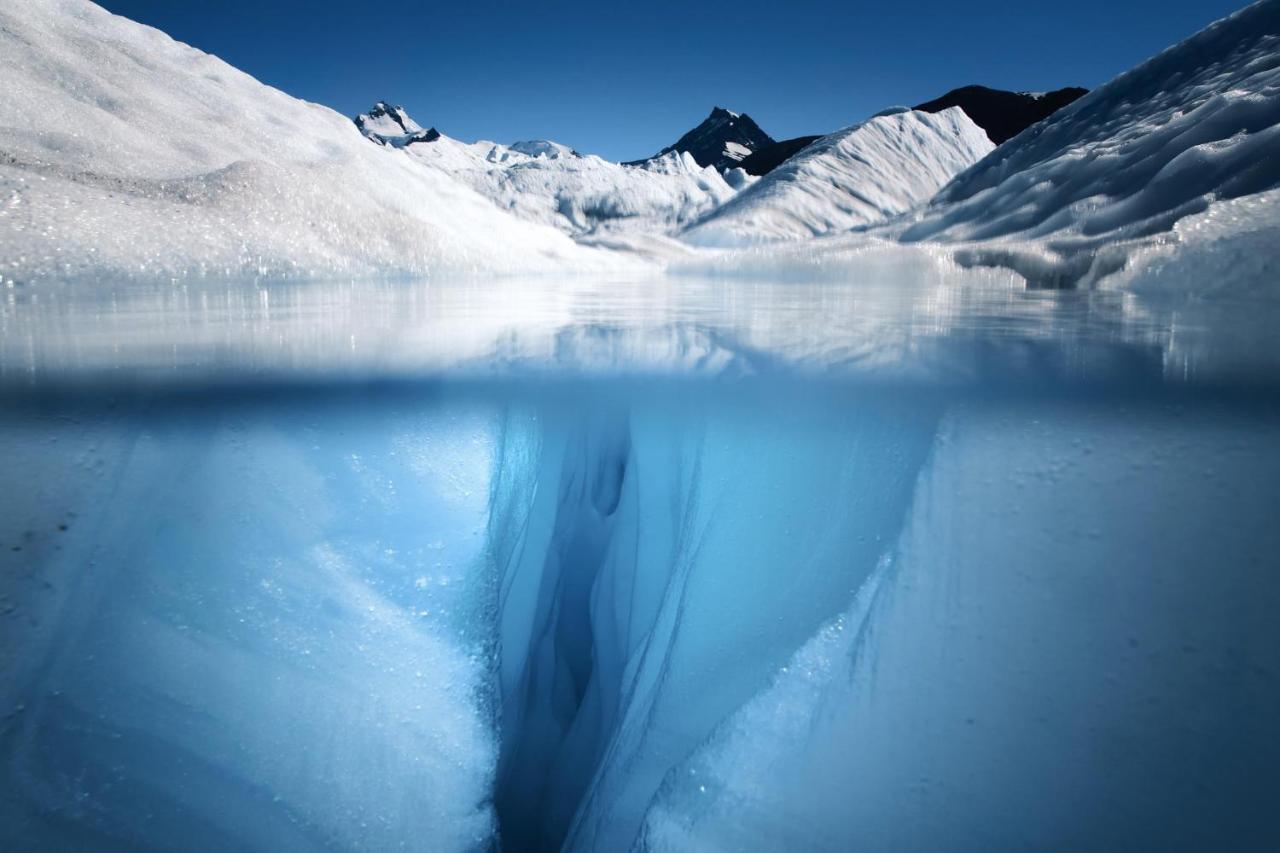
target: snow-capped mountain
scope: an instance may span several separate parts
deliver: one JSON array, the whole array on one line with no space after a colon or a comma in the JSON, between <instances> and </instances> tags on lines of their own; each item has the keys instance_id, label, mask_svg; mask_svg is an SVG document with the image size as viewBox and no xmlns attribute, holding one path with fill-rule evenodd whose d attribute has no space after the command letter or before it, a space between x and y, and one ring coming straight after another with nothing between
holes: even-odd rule
<instances>
[{"instance_id":1,"label":"snow-capped mountain","mask_svg":"<svg viewBox=\"0 0 1280 853\"><path fill-rule=\"evenodd\" d=\"M1002 144L1035 123L1044 119L1086 94L1086 88L1070 87L1044 93L1014 92L992 89L982 86L972 85L955 89L936 99L917 105L915 109L927 112L939 112L945 109L958 106L983 129L995 144Z\"/></svg>"},{"instance_id":2,"label":"snow-capped mountain","mask_svg":"<svg viewBox=\"0 0 1280 853\"><path fill-rule=\"evenodd\" d=\"M465 184L519 218L551 226L575 236L623 232L663 235L688 223L732 197L736 191L715 168L699 166L690 153L670 152L635 166L620 165L593 155L582 155L567 146L547 140L525 141L508 145L487 141L468 143L435 132L424 144L399 143L390 135L391 144L399 144L411 158ZM420 126L401 109L395 107L386 120L412 136ZM381 104L355 120L368 136L369 117L386 111ZM388 136L380 130L374 141L385 142Z\"/></svg>"},{"instance_id":3,"label":"snow-capped mountain","mask_svg":"<svg viewBox=\"0 0 1280 853\"><path fill-rule=\"evenodd\" d=\"M1223 234L1222 222L1234 222L1229 231L1268 232L1249 241L1250 245L1280 244L1275 214L1280 204L1280 0L1264 0L1220 21L1099 88L1022 133L944 188L900 235L907 242L969 243L959 254L974 263L1012 266L1037 285L1063 286L1092 281L1126 265L1136 242L1146 244L1171 231L1179 243L1207 233ZM1268 256L1255 254L1248 267Z\"/></svg>"},{"instance_id":4,"label":"snow-capped mountain","mask_svg":"<svg viewBox=\"0 0 1280 853\"><path fill-rule=\"evenodd\" d=\"M357 126L365 136L376 142L397 147L403 147L416 142L429 142L439 138L440 134L435 128L424 129L410 118L401 106L392 106L380 100L368 113L361 114L354 119Z\"/></svg>"},{"instance_id":5,"label":"snow-capped mountain","mask_svg":"<svg viewBox=\"0 0 1280 853\"><path fill-rule=\"evenodd\" d=\"M739 195L708 214L684 232L684 239L699 245L728 246L811 237L875 222L906 211L930 198L947 181L985 156L994 147L981 129L958 107L934 114L902 109L883 114L815 141Z\"/></svg>"},{"instance_id":6,"label":"snow-capped mountain","mask_svg":"<svg viewBox=\"0 0 1280 853\"><path fill-rule=\"evenodd\" d=\"M717 106L700 124L682 136L672 145L661 150L654 158L661 157L672 152L685 152L690 154L700 166L711 166L721 171L736 167L755 151L773 144L774 140L759 127L748 115L733 112Z\"/></svg>"}]
</instances>

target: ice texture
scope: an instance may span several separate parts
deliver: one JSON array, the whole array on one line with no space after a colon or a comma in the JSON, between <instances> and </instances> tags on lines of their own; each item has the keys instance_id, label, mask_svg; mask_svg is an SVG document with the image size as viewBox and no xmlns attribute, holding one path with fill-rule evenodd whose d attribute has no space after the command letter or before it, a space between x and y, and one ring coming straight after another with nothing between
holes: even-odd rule
<instances>
[{"instance_id":1,"label":"ice texture","mask_svg":"<svg viewBox=\"0 0 1280 853\"><path fill-rule=\"evenodd\" d=\"M74 406L52 425L25 407L5 405L0 423L0 453L6 458L0 615L0 846L7 850L477 850L490 843L496 827L491 800L497 745L489 707L485 648L483 531L493 415L466 403L446 409L383 407L373 422L357 406L244 408L242 400L214 395L140 420L132 407Z\"/></svg>"},{"instance_id":2,"label":"ice texture","mask_svg":"<svg viewBox=\"0 0 1280 853\"><path fill-rule=\"evenodd\" d=\"M907 241L967 242L958 254L973 263L997 263L1014 267L1036 282L1059 285L1093 281L1124 266L1133 241L1148 243L1167 237L1178 221L1234 199L1275 189L1280 181L1280 1L1261 0L1121 75L1025 131L949 184L900 236ZM1176 235L1184 241L1195 237L1184 232ZM1274 217L1262 219L1274 230Z\"/></svg>"},{"instance_id":3,"label":"ice texture","mask_svg":"<svg viewBox=\"0 0 1280 853\"><path fill-rule=\"evenodd\" d=\"M989 153L994 147L983 131L957 107L934 114L902 109L887 112L817 140L684 231L683 238L699 245L732 247L737 245L808 238L874 223L909 210L929 200L944 184Z\"/></svg>"},{"instance_id":4,"label":"ice texture","mask_svg":"<svg viewBox=\"0 0 1280 853\"><path fill-rule=\"evenodd\" d=\"M0 277L25 282L108 276L161 280L192 277L324 277L433 275L445 272L576 269L601 271L621 263L603 252L582 248L554 229L520 221L453 179L417 164L407 152L371 144L348 119L322 106L302 102L260 83L222 61L81 0L34 0L0 7Z\"/></svg>"},{"instance_id":5,"label":"ice texture","mask_svg":"<svg viewBox=\"0 0 1280 853\"><path fill-rule=\"evenodd\" d=\"M823 415L806 406L766 423L743 417L733 405L687 422L661 406L633 412L603 407L597 415L565 421L550 412L508 423L495 469L495 497L489 533L499 573L500 698L503 747L496 798L505 840L521 849L626 850L636 835L646 807L672 763L694 748L820 625L834 616L874 569L898 525L931 440L934 414L926 401L922 412L892 403ZM754 462L742 464L748 446Z\"/></svg>"},{"instance_id":6,"label":"ice texture","mask_svg":"<svg viewBox=\"0 0 1280 853\"><path fill-rule=\"evenodd\" d=\"M868 248L943 255L962 265L1012 269L1032 286L1262 292L1274 278L1276 156L1280 95L1280 5L1274 0L1256 3L1106 84L984 156L990 145L973 123L955 108L933 115L895 108L816 142L759 182L733 169L723 175L678 151L628 167L548 141L465 143L423 128L401 109L382 102L358 119L366 133L328 109L289 98L208 55L80 0L33 0L0 10L0 57L5 97L0 98L0 280L7 284L112 278L144 280L417 277L477 273L629 274L662 268L739 275L788 268L801 278L817 267L861 279ZM1188 281L1173 270L1193 268L1222 274Z\"/></svg>"},{"instance_id":7,"label":"ice texture","mask_svg":"<svg viewBox=\"0 0 1280 853\"><path fill-rule=\"evenodd\" d=\"M695 754L673 767L647 811L639 849L652 851L1146 849L1273 849L1279 839L1267 799L1280 752L1272 721L1280 700L1273 674L1280 661L1273 616L1280 594L1272 568L1280 536L1255 508L1272 494L1280 463L1266 434L1231 412L1138 405L1121 414L1096 401L1082 406L1043 401L963 402L947 412L899 536L843 614L818 629L759 693L727 719ZM1219 523L1229 536L1208 534Z\"/></svg>"}]
</instances>

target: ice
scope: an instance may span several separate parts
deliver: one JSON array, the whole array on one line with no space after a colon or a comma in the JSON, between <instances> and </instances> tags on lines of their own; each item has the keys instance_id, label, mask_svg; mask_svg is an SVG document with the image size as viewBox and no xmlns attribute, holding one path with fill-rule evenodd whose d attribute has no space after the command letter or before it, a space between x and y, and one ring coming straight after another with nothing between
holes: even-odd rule
<instances>
[{"instance_id":1,"label":"ice","mask_svg":"<svg viewBox=\"0 0 1280 853\"><path fill-rule=\"evenodd\" d=\"M725 247L782 240L798 240L878 222L911 209L930 199L944 184L989 153L994 147L983 131L957 107L934 114L896 108L815 141L755 183L690 226L681 236L695 244Z\"/></svg>"},{"instance_id":2,"label":"ice","mask_svg":"<svg viewBox=\"0 0 1280 853\"><path fill-rule=\"evenodd\" d=\"M81 0L34 0L0 13L5 96L0 102L0 281L15 285L110 278L155 282L200 279L398 279L461 274L633 275L665 268L753 276L758 268L829 269L855 280L870 274L860 263L897 245L906 265L922 250L965 266L1008 268L1036 287L1161 287L1181 292L1213 285L1172 279L1165 256L1194 256L1240 284L1221 291L1266 288L1272 208L1265 200L1280 180L1270 153L1276 142L1280 11L1276 0L1257 3L1110 82L991 152L984 136L958 109L928 115L896 107L815 143L762 180L699 166L690 154L674 152L628 167L551 142L467 143L423 129L400 108L382 103L359 119L374 141L338 114L267 87L216 59ZM1203 225L1207 221L1235 223L1242 239ZM744 247L766 243L769 251L711 251L697 246ZM740 120L716 109L707 127Z\"/></svg>"},{"instance_id":3,"label":"ice","mask_svg":"<svg viewBox=\"0 0 1280 853\"><path fill-rule=\"evenodd\" d=\"M265 87L222 62L80 0L32 0L0 10L0 471L0 848L23 850L940 850L1280 849L1270 796L1280 767L1280 574L1276 308L1278 2L1259 2L1119 78L992 152L963 113L892 110L818 142L764 179L702 167L686 152L624 167L549 141L468 143L432 133L384 102L360 123Z\"/></svg>"},{"instance_id":4,"label":"ice","mask_svg":"<svg viewBox=\"0 0 1280 853\"><path fill-rule=\"evenodd\" d=\"M1065 843L1079 850L1124 847L1272 849L1276 838L1266 798L1280 755L1270 723L1280 709L1274 507L1279 472L1274 404L1217 387L1202 395L1113 374L1113 384L1064 385L1051 373L970 388L776 378L750 381L584 380L135 391L118 385L75 396L8 389L0 442L9 465L2 499L0 839L15 849L187 848L525 850L1016 849Z\"/></svg>"},{"instance_id":5,"label":"ice","mask_svg":"<svg viewBox=\"0 0 1280 853\"><path fill-rule=\"evenodd\" d=\"M418 166L407 152L372 145L346 117L269 88L215 58L81 0L34 0L0 9L0 66L5 97L0 98L0 277L22 283L110 276L163 281L192 278L320 278L574 269L599 272L625 263L605 253L580 247L554 229L521 222L448 176Z\"/></svg>"},{"instance_id":6,"label":"ice","mask_svg":"<svg viewBox=\"0 0 1280 853\"><path fill-rule=\"evenodd\" d=\"M465 143L445 135L431 142L416 144L406 150L411 157L472 188L518 218L557 228L571 235L599 237L616 231L669 234L732 197L736 190L712 167L700 167L688 153L672 152L638 166L620 165L593 155L582 155L553 142L518 143L510 147L487 141Z\"/></svg>"},{"instance_id":7,"label":"ice","mask_svg":"<svg viewBox=\"0 0 1280 853\"><path fill-rule=\"evenodd\" d=\"M920 406L886 404L828 415L801 404L780 420L759 423L730 406L686 422L661 405L631 414L623 408L563 422L552 412L539 411L533 435L507 427L495 475L500 483L490 529L500 577L500 684L504 736L497 800L505 840L524 848L577 850L627 849L639 820L672 761L700 743L727 712L749 698L767 674L839 607L875 567L885 540L900 523L907 496L930 443L935 413L927 402ZM745 449L752 448L753 465L743 465Z\"/></svg>"},{"instance_id":8,"label":"ice","mask_svg":"<svg viewBox=\"0 0 1280 853\"><path fill-rule=\"evenodd\" d=\"M1280 183L1280 163L1274 155L1280 136L1280 2L1261 0L1103 85L1017 137L946 187L901 235L907 241L971 242L967 257L974 263L999 263L1020 270L1033 282L1055 284L1091 283L1125 265L1130 241L1160 244L1178 221L1233 199L1273 189Z\"/></svg>"},{"instance_id":9,"label":"ice","mask_svg":"<svg viewBox=\"0 0 1280 853\"><path fill-rule=\"evenodd\" d=\"M6 406L0 437L8 485L28 484L20 495L4 490L3 656L0 845L7 849L477 849L493 836L495 822L490 800L497 749L488 705L483 616L471 603L483 596L483 527L493 415L467 404L434 411L382 408L376 429L353 408L323 412L307 407L242 408L233 400L210 398L143 420L96 405L78 406L50 430L30 411Z\"/></svg>"},{"instance_id":10,"label":"ice","mask_svg":"<svg viewBox=\"0 0 1280 853\"><path fill-rule=\"evenodd\" d=\"M841 617L822 627L775 675L771 685L736 712L691 758L673 767L648 812L641 850L975 850L1040 848L1201 850L1222 845L1245 850L1268 850L1277 842L1265 794L1280 753L1269 719L1280 703L1271 674L1280 661L1272 615L1279 593L1268 564L1280 538L1255 507L1271 493L1279 462L1267 439L1233 414L1204 409L1169 418L1160 406L1136 405L1119 419L1097 403L1080 407L1036 401L961 404L949 410L892 555Z\"/></svg>"}]
</instances>

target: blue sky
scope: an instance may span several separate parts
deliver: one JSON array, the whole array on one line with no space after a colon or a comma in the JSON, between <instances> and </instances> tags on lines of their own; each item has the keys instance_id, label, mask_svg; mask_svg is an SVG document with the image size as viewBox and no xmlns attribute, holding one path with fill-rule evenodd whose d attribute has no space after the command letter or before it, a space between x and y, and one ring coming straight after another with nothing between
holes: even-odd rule
<instances>
[{"instance_id":1,"label":"blue sky","mask_svg":"<svg viewBox=\"0 0 1280 853\"><path fill-rule=\"evenodd\" d=\"M748 113L776 138L831 131L891 105L919 103L968 82L1024 90L1097 85L1244 4L1242 0L1078 0L1067 3L917 0L912 2L775 2L705 0L696 3L466 2L435 3L406 0L350 3L292 0L99 0L109 10L158 27L292 94L353 115L381 98L403 104L417 120L463 140L549 138L616 160L643 157L670 143L717 105Z\"/></svg>"}]
</instances>

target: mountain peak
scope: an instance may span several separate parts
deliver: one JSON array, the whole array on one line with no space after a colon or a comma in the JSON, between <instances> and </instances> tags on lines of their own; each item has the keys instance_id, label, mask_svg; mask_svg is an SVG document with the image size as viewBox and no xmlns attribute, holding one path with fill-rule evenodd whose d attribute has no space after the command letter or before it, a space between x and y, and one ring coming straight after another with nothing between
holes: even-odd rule
<instances>
[{"instance_id":1,"label":"mountain peak","mask_svg":"<svg viewBox=\"0 0 1280 853\"><path fill-rule=\"evenodd\" d=\"M766 133L745 113L738 113L716 105L705 120L681 137L676 143L661 150L655 157L660 157L673 151L688 152L701 167L714 166L719 172L735 167L755 150L772 144L774 140Z\"/></svg>"},{"instance_id":2,"label":"mountain peak","mask_svg":"<svg viewBox=\"0 0 1280 853\"><path fill-rule=\"evenodd\" d=\"M358 115L354 120L356 125L366 137L380 144L401 147L418 142L430 142L439 138L441 134L434 128L424 129L409 116L401 105L392 105L385 101L378 101L368 112Z\"/></svg>"}]
</instances>

